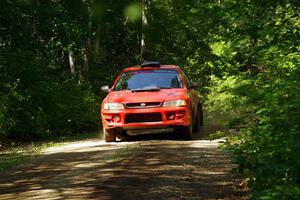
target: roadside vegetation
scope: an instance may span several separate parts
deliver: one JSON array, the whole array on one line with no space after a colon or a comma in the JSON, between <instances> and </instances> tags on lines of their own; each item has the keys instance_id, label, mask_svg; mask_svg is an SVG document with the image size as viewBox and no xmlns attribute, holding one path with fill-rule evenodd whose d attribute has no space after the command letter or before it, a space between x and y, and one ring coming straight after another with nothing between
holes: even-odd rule
<instances>
[{"instance_id":1,"label":"roadside vegetation","mask_svg":"<svg viewBox=\"0 0 300 200\"><path fill-rule=\"evenodd\" d=\"M143 6L145 14L142 24L142 1L113 1L69 0L63 1L51 0L47 1L33 0L1 0L0 5L0 48L0 144L4 147L9 141L20 142L27 142L95 130L99 129L99 110L103 95L99 91L100 86L111 82L124 67L137 64L144 60L155 60L165 64L176 64L184 68L199 87L207 114L207 120L230 130L216 133L221 136L230 135L227 146L233 152L233 161L239 165L238 171L248 177L253 199L300 199L300 126L300 4L298 0L273 1L269 0L249 0L245 1L225 0L194 1L186 0L145 0ZM146 45L141 58L140 46L142 37Z\"/></svg>"},{"instance_id":2,"label":"roadside vegetation","mask_svg":"<svg viewBox=\"0 0 300 200\"><path fill-rule=\"evenodd\" d=\"M85 133L68 135L59 137L51 138L47 138L47 140L33 141L29 143L19 142L16 143L11 141L9 145L0 147L0 173L19 165L25 161L40 155L44 152L43 151L50 147L55 147L65 145L69 143L87 140L88 139L99 139L101 136L99 132L95 132L93 133Z\"/></svg>"}]
</instances>

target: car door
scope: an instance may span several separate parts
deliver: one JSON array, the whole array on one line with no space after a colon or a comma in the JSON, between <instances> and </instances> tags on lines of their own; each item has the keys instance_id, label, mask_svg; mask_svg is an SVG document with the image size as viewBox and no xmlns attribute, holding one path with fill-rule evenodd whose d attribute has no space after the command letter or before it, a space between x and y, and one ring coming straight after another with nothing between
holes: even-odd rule
<instances>
[{"instance_id":1,"label":"car door","mask_svg":"<svg viewBox=\"0 0 300 200\"><path fill-rule=\"evenodd\" d=\"M191 106L193 114L193 117L195 117L197 112L199 101L198 92L197 94L196 88L192 83L186 73L182 70L181 69L181 73L183 77L185 83L187 87L188 95L190 96Z\"/></svg>"}]
</instances>

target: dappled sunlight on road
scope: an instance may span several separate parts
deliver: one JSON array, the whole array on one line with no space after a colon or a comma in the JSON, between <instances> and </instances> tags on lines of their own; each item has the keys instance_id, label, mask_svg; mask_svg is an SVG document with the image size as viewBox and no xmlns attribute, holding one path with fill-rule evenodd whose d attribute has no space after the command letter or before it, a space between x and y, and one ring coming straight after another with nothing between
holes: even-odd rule
<instances>
[{"instance_id":1,"label":"dappled sunlight on road","mask_svg":"<svg viewBox=\"0 0 300 200\"><path fill-rule=\"evenodd\" d=\"M205 141L204 144L199 143L197 148L194 142L184 141L150 141L142 143L141 151L137 152L134 157L128 159L124 159L120 165L114 166L114 176L96 188L93 197L105 195L110 196L114 199L134 199L142 197L145 199L213 199L234 198L235 195L241 198L240 194L243 190L239 186L240 179L236 176L229 173L233 167L228 160L228 155L217 150L218 142L209 142L213 144L208 145L209 141Z\"/></svg>"},{"instance_id":2,"label":"dappled sunlight on road","mask_svg":"<svg viewBox=\"0 0 300 200\"><path fill-rule=\"evenodd\" d=\"M123 148L125 146L129 144L126 142L119 143L118 145L114 145L114 143L107 143L103 140L94 139L94 140L78 142L73 142L69 144L62 146L55 147L51 147L47 149L42 153L45 154L53 154L61 152L80 152L95 151L99 150L99 147L101 147L101 150L111 150Z\"/></svg>"},{"instance_id":3,"label":"dappled sunlight on road","mask_svg":"<svg viewBox=\"0 0 300 200\"><path fill-rule=\"evenodd\" d=\"M240 186L241 179L237 176L230 173L233 166L229 161L229 155L217 149L222 140L211 141L207 140L197 140L187 141L175 139L159 138L151 136L142 141L141 138L126 142L105 143L101 140L92 140L80 142L76 142L60 147L49 148L43 155L5 173L1 174L0 185L0 199L14 200L19 199L47 199L51 200L68 199L224 199L245 198L244 191Z\"/></svg>"}]
</instances>

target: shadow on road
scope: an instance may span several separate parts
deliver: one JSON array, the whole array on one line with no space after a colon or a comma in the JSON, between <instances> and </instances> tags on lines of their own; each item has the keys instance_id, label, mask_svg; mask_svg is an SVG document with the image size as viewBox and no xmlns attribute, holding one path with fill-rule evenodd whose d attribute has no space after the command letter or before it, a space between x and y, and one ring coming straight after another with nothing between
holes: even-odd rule
<instances>
[{"instance_id":1,"label":"shadow on road","mask_svg":"<svg viewBox=\"0 0 300 200\"><path fill-rule=\"evenodd\" d=\"M184 136L177 133L176 135L174 132L169 132L171 133L154 134L140 135L132 136L128 136L125 138L120 141L140 141L159 140L186 140ZM223 128L219 126L215 126L209 125L211 126L205 126L201 127L199 131L193 133L192 140L199 140L208 138L208 137L210 134L222 129Z\"/></svg>"},{"instance_id":2,"label":"shadow on road","mask_svg":"<svg viewBox=\"0 0 300 200\"><path fill-rule=\"evenodd\" d=\"M234 166L230 162L227 154L218 150L218 143L206 141L186 141L171 139L162 140L159 136L150 136L152 141L109 143L88 141L85 145L79 145L75 148L43 156L33 160L4 174L0 174L0 199L12 200L19 199L53 199L57 200L64 199L242 199L248 196L240 185L241 181L240 176L229 173ZM159 137L161 140L154 140L153 137ZM138 147L130 149L133 144Z\"/></svg>"},{"instance_id":3,"label":"shadow on road","mask_svg":"<svg viewBox=\"0 0 300 200\"><path fill-rule=\"evenodd\" d=\"M230 173L233 166L230 163L227 155L218 151L213 147L209 146L197 147L189 147L184 144L180 145L176 142L172 143L163 141L159 143L149 143L144 146L143 150L135 154L134 157L127 158L118 163L112 163L108 168L114 169L114 175L101 184L97 185L93 193L88 197L102 199L103 196L109 199L246 199L245 190L238 184L242 181L239 176Z\"/></svg>"}]
</instances>

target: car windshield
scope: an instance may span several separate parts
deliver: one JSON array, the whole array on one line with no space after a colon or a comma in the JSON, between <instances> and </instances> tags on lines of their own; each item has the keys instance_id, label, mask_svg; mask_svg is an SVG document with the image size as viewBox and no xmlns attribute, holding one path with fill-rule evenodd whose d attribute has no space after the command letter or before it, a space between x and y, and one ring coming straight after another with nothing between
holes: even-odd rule
<instances>
[{"instance_id":1,"label":"car windshield","mask_svg":"<svg viewBox=\"0 0 300 200\"><path fill-rule=\"evenodd\" d=\"M178 74L177 70L167 69L157 69L153 70L140 70L124 72L121 76L117 82L115 86L114 91L129 90L133 91L152 90L152 91L162 89L181 88L183 87L182 82Z\"/></svg>"}]
</instances>

